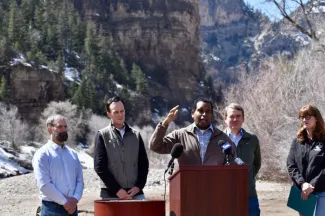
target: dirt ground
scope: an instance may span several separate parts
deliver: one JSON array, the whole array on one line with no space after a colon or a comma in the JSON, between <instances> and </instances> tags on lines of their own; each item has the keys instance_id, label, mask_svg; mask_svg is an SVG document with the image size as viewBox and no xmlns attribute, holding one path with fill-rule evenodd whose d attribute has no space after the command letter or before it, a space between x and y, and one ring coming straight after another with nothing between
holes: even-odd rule
<instances>
[{"instance_id":1,"label":"dirt ground","mask_svg":"<svg viewBox=\"0 0 325 216\"><path fill-rule=\"evenodd\" d=\"M34 178L32 174L26 174L28 175L18 176L0 180L0 216L32 216L36 215L36 209L40 202ZM294 216L298 214L286 206L286 200L289 193L290 185L288 184L283 184L268 182L257 182L257 190L258 192L262 216ZM92 171L84 171L85 187L83 196L78 206L79 210L79 216L94 216L93 208L94 200L99 199L99 182L96 174ZM151 176L144 191L148 199L163 199L164 188L162 183L156 179L162 179L156 175L159 171L156 173L150 173ZM168 201L166 204L166 215L168 215ZM168 194L167 192L166 200L168 200Z\"/></svg>"}]
</instances>

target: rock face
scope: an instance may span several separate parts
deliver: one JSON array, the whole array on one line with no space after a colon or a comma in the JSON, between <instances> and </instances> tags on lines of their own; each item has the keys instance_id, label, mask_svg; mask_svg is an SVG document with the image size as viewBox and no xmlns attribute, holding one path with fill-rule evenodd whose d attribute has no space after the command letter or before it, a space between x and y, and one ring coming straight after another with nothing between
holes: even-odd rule
<instances>
[{"instance_id":1,"label":"rock face","mask_svg":"<svg viewBox=\"0 0 325 216\"><path fill-rule=\"evenodd\" d=\"M65 98L62 82L58 73L50 71L45 68L41 69L37 69L33 67L22 64L17 64L12 66L11 70L10 79L10 84L11 97L10 102L18 107L20 114L25 118L34 122L38 121L41 113L46 106L50 101L64 100Z\"/></svg>"},{"instance_id":2,"label":"rock face","mask_svg":"<svg viewBox=\"0 0 325 216\"><path fill-rule=\"evenodd\" d=\"M126 59L130 62L136 62L145 71L150 83L151 90L151 96L161 96L169 103L183 103L192 102L193 98L197 96L195 92L198 87L199 81L203 77L199 61L199 51L200 47L199 38L199 0L132 0L98 1L75 0L75 7L83 12L83 14L101 25L101 28L112 36L116 50Z\"/></svg>"},{"instance_id":3,"label":"rock face","mask_svg":"<svg viewBox=\"0 0 325 216\"><path fill-rule=\"evenodd\" d=\"M238 73L252 69L259 65L260 60L266 57L279 53L284 53L290 57L298 50L301 42L288 31L284 31L279 28L279 24L273 23L266 17L259 12L246 5L243 0L200 0L200 16L201 20L200 27L201 47L203 60L205 68L216 78L221 78L226 81L233 81Z\"/></svg>"},{"instance_id":4,"label":"rock face","mask_svg":"<svg viewBox=\"0 0 325 216\"><path fill-rule=\"evenodd\" d=\"M227 24L240 21L244 16L245 15L243 10L245 7L244 1L240 0L234 0L230 1L224 0L200 0L199 15L200 13L200 25L204 27L208 27Z\"/></svg>"},{"instance_id":5,"label":"rock face","mask_svg":"<svg viewBox=\"0 0 325 216\"><path fill-rule=\"evenodd\" d=\"M253 43L248 39L255 37L260 31L261 19L246 7L243 0L234 0L230 1L224 0L200 0L200 16L201 18L200 33L203 51L210 54L215 57L214 65L217 69L221 70L221 69L238 65L240 62L248 60L255 50Z\"/></svg>"}]
</instances>

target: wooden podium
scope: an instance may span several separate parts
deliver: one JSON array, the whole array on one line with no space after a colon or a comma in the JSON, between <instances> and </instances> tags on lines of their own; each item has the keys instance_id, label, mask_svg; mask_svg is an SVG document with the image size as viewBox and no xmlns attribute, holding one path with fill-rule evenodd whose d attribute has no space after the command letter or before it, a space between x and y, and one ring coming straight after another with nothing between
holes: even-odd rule
<instances>
[{"instance_id":1,"label":"wooden podium","mask_svg":"<svg viewBox=\"0 0 325 216\"><path fill-rule=\"evenodd\" d=\"M229 166L180 166L178 170L173 175L169 177L170 185L170 216L248 216L248 165L231 165Z\"/></svg>"},{"instance_id":2,"label":"wooden podium","mask_svg":"<svg viewBox=\"0 0 325 216\"><path fill-rule=\"evenodd\" d=\"M100 200L95 200L94 203L94 215L97 216L165 216L165 201L163 200L149 200L151 201L143 200L112 200L108 201Z\"/></svg>"}]
</instances>

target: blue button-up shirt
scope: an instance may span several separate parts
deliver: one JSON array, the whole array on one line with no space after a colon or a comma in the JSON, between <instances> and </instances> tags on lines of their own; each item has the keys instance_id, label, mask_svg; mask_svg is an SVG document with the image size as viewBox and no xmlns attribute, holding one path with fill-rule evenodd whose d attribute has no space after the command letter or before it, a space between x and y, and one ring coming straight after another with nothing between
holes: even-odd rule
<instances>
[{"instance_id":1,"label":"blue button-up shirt","mask_svg":"<svg viewBox=\"0 0 325 216\"><path fill-rule=\"evenodd\" d=\"M228 127L226 130L228 137L232 140L233 144L234 142L237 148L238 146L238 144L241 139L242 139L243 135L243 131L241 128L239 134L237 136L233 136L230 129Z\"/></svg>"},{"instance_id":2,"label":"blue button-up shirt","mask_svg":"<svg viewBox=\"0 0 325 216\"><path fill-rule=\"evenodd\" d=\"M34 173L37 183L40 194L42 200L51 201L55 202L63 206L67 201L66 197L73 197L78 200L80 200L83 192L84 184L81 164L78 158L77 152L65 145L61 146L49 140L47 143L38 150L36 152L33 158L33 163Z\"/></svg>"},{"instance_id":3,"label":"blue button-up shirt","mask_svg":"<svg viewBox=\"0 0 325 216\"><path fill-rule=\"evenodd\" d=\"M210 141L211 136L214 130L211 124L208 129L204 130L199 129L194 123L194 131L196 135L200 145L200 154L202 162L203 162L204 158L207 148L208 145Z\"/></svg>"}]
</instances>

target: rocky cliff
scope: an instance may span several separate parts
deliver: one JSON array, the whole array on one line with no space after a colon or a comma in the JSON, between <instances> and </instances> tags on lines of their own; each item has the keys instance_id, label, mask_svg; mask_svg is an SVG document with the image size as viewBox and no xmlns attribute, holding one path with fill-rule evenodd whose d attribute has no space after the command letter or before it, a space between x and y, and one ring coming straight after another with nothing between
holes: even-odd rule
<instances>
[{"instance_id":1,"label":"rocky cliff","mask_svg":"<svg viewBox=\"0 0 325 216\"><path fill-rule=\"evenodd\" d=\"M199 62L199 51L200 47L199 38L199 0L122 0L103 1L97 0L92 1L80 0L75 0L75 7L79 9L88 18L94 20L101 25L101 29L111 35L116 49L128 62L136 62L146 72L150 85L152 97L158 97L162 100L170 104L187 104L192 102L197 95L197 90L199 82L203 77Z\"/></svg>"},{"instance_id":2,"label":"rocky cliff","mask_svg":"<svg viewBox=\"0 0 325 216\"><path fill-rule=\"evenodd\" d=\"M200 30L201 44L202 50L201 55L204 60L204 67L216 78L221 78L226 81L232 81L238 75L237 73L256 67L264 57L271 56L277 53L281 53L286 52L290 54L295 53L298 48L297 42L294 38L279 30L276 23L272 23L267 17L256 11L252 7L245 5L244 0L200 0L200 15L201 19Z\"/></svg>"},{"instance_id":3,"label":"rocky cliff","mask_svg":"<svg viewBox=\"0 0 325 216\"><path fill-rule=\"evenodd\" d=\"M230 1L224 0L200 0L200 15L201 19L200 30L203 57L205 61L205 66L208 68L215 68L220 73L225 73L222 75L225 79L228 68L233 67L244 61L248 61L255 50L253 43L249 38L252 38L259 34L260 31L261 21L258 16L247 8L243 0L234 0Z\"/></svg>"},{"instance_id":4,"label":"rocky cliff","mask_svg":"<svg viewBox=\"0 0 325 216\"><path fill-rule=\"evenodd\" d=\"M46 106L50 101L56 101L65 99L65 95L64 93L61 79L58 73L51 71L44 67L39 69L25 64L20 63L12 65L10 75L10 96L11 94L10 102L17 106L20 113L23 117L34 122L38 121L41 113Z\"/></svg>"}]
</instances>

